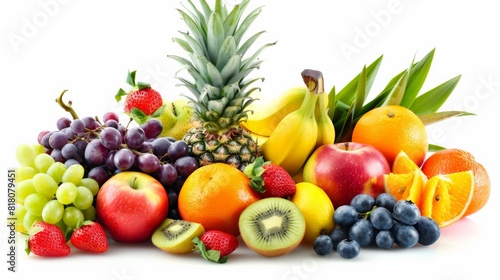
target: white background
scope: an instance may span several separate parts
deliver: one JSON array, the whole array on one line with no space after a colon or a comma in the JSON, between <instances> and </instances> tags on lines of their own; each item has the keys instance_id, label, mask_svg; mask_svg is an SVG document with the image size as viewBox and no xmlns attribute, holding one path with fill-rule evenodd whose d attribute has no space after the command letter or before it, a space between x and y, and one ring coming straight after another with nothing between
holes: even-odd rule
<instances>
[{"instance_id":1,"label":"white background","mask_svg":"<svg viewBox=\"0 0 500 280\"><path fill-rule=\"evenodd\" d=\"M320 258L308 247L300 248L288 255L272 259L260 257L242 245L224 265L211 264L194 255L174 256L164 253L148 244L126 245L112 244L108 252L98 256L74 252L67 258L49 259L25 255L22 243L18 244L17 273L7 273L7 227L0 228L1 279L26 279L30 276L44 275L50 279L90 279L121 280L181 277L292 279L346 278L463 280L468 279L493 279L485 273L499 264L494 257L499 251L495 205L499 203L498 190L498 142L493 133L497 128L500 85L498 27L500 23L495 1L394 1L388 0L366 1L274 1L252 0L249 10L264 4L264 9L250 31L267 30L258 43L278 42L261 54L264 64L252 75L266 77L262 85L262 98L270 98L290 87L302 84L300 73L305 67L323 71L327 90L335 85L339 90L367 64L383 54L384 59L370 96L378 93L391 77L409 65L413 58L419 59L436 47L434 62L423 91L461 74L460 82L442 110L464 110L477 114L428 126L430 142L448 147L462 148L474 154L490 173L492 185L490 201L481 211L443 230L441 239L434 246L384 251L377 249L363 249L359 257L352 260L345 260L336 255ZM67 89L66 99L71 99L80 116L93 115L101 116L105 111L119 111L120 107L113 99L119 87L126 87L125 78L128 70L138 70L138 79L149 82L169 100L177 98L184 88L175 86L174 74L180 67L176 62L166 58L167 54L182 54L172 41L178 30L187 30L176 11L182 1L81 1L31 0L27 1L2 1L0 9L0 30L2 102L2 181L5 186L7 168L16 166L14 151L18 143L34 143L39 130L54 129L57 118L66 115L53 100L61 91ZM6 191L4 187L0 194L2 218L6 215ZM231 5L237 0L225 0Z\"/></svg>"}]
</instances>

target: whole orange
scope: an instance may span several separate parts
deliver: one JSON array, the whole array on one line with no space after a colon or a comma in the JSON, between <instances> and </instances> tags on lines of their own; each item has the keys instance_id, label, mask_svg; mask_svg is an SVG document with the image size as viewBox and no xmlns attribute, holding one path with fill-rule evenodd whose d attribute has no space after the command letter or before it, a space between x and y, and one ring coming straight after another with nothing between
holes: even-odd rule
<instances>
[{"instance_id":1,"label":"whole orange","mask_svg":"<svg viewBox=\"0 0 500 280\"><path fill-rule=\"evenodd\" d=\"M364 114L357 122L353 130L352 137L352 141L371 145L378 149L386 158L391 167L396 157L400 151L404 151L418 166L421 166L425 159L428 149L428 139L425 125L417 115L410 110L404 107L396 105L388 105L375 108Z\"/></svg>"},{"instance_id":2,"label":"whole orange","mask_svg":"<svg viewBox=\"0 0 500 280\"><path fill-rule=\"evenodd\" d=\"M259 194L250 187L250 179L240 170L228 164L222 163L216 163L200 167L188 176L180 191L178 198L178 208L181 218L187 221L200 223L207 230L217 229L235 235L239 235L239 217L242 211L248 206L260 198Z\"/></svg>"},{"instance_id":3,"label":"whole orange","mask_svg":"<svg viewBox=\"0 0 500 280\"><path fill-rule=\"evenodd\" d=\"M490 195L490 180L489 175L483 165L476 161L473 155L470 153L461 149L449 148L444 150L438 151L429 156L422 166L422 171L430 178L433 176L440 174L447 174L471 170L474 176L474 191L472 200L463 217L473 214L482 208L487 202Z\"/></svg>"}]
</instances>

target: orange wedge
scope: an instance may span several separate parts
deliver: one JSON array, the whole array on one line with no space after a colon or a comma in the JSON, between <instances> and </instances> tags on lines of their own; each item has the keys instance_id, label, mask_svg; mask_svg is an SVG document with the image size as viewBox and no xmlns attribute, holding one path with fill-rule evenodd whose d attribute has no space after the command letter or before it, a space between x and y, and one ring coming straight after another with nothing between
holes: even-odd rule
<instances>
[{"instance_id":1,"label":"orange wedge","mask_svg":"<svg viewBox=\"0 0 500 280\"><path fill-rule=\"evenodd\" d=\"M397 155L393 163L392 168L392 172L398 174L402 174L409 173L415 170L420 169L414 161L402 150L397 154Z\"/></svg>"},{"instance_id":2,"label":"orange wedge","mask_svg":"<svg viewBox=\"0 0 500 280\"><path fill-rule=\"evenodd\" d=\"M400 174L392 173L384 175L384 184L385 192L392 194L397 200L410 200L416 205L420 208L421 204L422 195L424 186L426 184L427 178L418 168L417 169L409 173Z\"/></svg>"},{"instance_id":3,"label":"orange wedge","mask_svg":"<svg viewBox=\"0 0 500 280\"><path fill-rule=\"evenodd\" d=\"M461 172L432 176L427 182L424 187L422 201L421 214L435 220L440 227L446 227L461 219L464 215L472 199L474 192L474 179L473 172L469 170Z\"/></svg>"}]
</instances>

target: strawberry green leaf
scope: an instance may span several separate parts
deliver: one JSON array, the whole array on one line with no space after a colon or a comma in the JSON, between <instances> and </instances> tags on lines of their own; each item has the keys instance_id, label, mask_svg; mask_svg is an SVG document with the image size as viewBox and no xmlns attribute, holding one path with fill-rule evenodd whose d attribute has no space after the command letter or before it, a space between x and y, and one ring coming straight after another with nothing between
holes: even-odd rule
<instances>
[{"instance_id":1,"label":"strawberry green leaf","mask_svg":"<svg viewBox=\"0 0 500 280\"><path fill-rule=\"evenodd\" d=\"M265 192L264 181L261 177L265 170L263 167L264 165L269 163L269 161L264 161L263 157L261 156L257 158L251 163L244 168L243 172L249 179L250 177L250 185L252 189L261 193Z\"/></svg>"},{"instance_id":2,"label":"strawberry green leaf","mask_svg":"<svg viewBox=\"0 0 500 280\"><path fill-rule=\"evenodd\" d=\"M417 97L409 109L413 111L417 115L437 112L447 99L453 91L458 83L460 79L461 75L459 75L447 81L428 91Z\"/></svg>"},{"instance_id":3,"label":"strawberry green leaf","mask_svg":"<svg viewBox=\"0 0 500 280\"><path fill-rule=\"evenodd\" d=\"M128 93L124 90L120 88L116 95L115 94L115 99L117 102L121 101L122 97L128 95Z\"/></svg>"},{"instance_id":4,"label":"strawberry green leaf","mask_svg":"<svg viewBox=\"0 0 500 280\"><path fill-rule=\"evenodd\" d=\"M151 114L152 119L153 118L157 118L161 116L163 112L166 107L166 104L163 104L163 105L159 107L156 111Z\"/></svg>"},{"instance_id":5,"label":"strawberry green leaf","mask_svg":"<svg viewBox=\"0 0 500 280\"><path fill-rule=\"evenodd\" d=\"M133 87L136 85L135 78L136 80L136 72L135 70L133 71L129 71L127 77L126 81L127 83L128 84Z\"/></svg>"},{"instance_id":6,"label":"strawberry green leaf","mask_svg":"<svg viewBox=\"0 0 500 280\"><path fill-rule=\"evenodd\" d=\"M134 106L131 110L131 116L134 121L140 125L140 124L144 124L149 118L149 116L147 115L141 110L135 107Z\"/></svg>"},{"instance_id":7,"label":"strawberry green leaf","mask_svg":"<svg viewBox=\"0 0 500 280\"><path fill-rule=\"evenodd\" d=\"M226 256L225 256L221 258L220 256L220 252L217 250L207 250L207 249L204 243L199 237L194 237L196 238L191 239L195 246L195 250L198 250L201 256L205 259L211 262L219 263L223 263L227 262L228 257Z\"/></svg>"},{"instance_id":8,"label":"strawberry green leaf","mask_svg":"<svg viewBox=\"0 0 500 280\"><path fill-rule=\"evenodd\" d=\"M419 117L425 125L427 125L435 123L452 117L465 116L469 116L476 115L473 113L466 112L462 111L444 111L442 112L430 113L418 115Z\"/></svg>"}]
</instances>

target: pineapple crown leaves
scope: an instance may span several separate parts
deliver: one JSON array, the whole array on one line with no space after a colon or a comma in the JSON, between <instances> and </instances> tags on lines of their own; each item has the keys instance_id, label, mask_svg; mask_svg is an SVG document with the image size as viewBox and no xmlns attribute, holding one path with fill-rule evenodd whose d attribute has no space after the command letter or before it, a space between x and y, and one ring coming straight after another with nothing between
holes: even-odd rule
<instances>
[{"instance_id":1,"label":"pineapple crown leaves","mask_svg":"<svg viewBox=\"0 0 500 280\"><path fill-rule=\"evenodd\" d=\"M243 171L245 175L250 178L250 185L252 189L261 193L265 192L264 183L264 181L261 176L265 171L264 166L271 163L270 161L265 161L262 156L256 158L253 162L245 167Z\"/></svg>"},{"instance_id":2,"label":"pineapple crown leaves","mask_svg":"<svg viewBox=\"0 0 500 280\"><path fill-rule=\"evenodd\" d=\"M258 57L263 50L276 43L269 43L262 46L250 56L246 56L247 52L251 47L265 31L258 32L248 38L244 37L246 32L262 10L261 6L243 16L250 0L244 0L229 11L222 1L216 0L212 9L205 0L200 0L201 9L197 7L191 0L187 0L183 10L177 9L190 32L178 32L182 35L172 40L187 52L187 57L167 55L184 66L176 74L176 78L180 81L179 85L187 88L193 96L181 95L189 99L195 115L201 120L204 127L212 133L238 126L239 122L247 118L250 111L245 109L254 101L251 93L261 88L249 86L258 81L263 81L263 78L245 79L252 71L259 68L262 62ZM178 74L182 71L186 71L192 79L185 78Z\"/></svg>"},{"instance_id":3,"label":"pineapple crown leaves","mask_svg":"<svg viewBox=\"0 0 500 280\"><path fill-rule=\"evenodd\" d=\"M452 93L459 81L461 76L456 76L423 93L421 91L430 69L434 55L436 49L433 49L417 62L413 60L409 67L395 75L381 92L368 102L366 100L382 61L383 55L378 58L368 66L364 66L360 74L351 80L343 89L337 93L334 86L329 94L329 106L328 113L338 132L334 142L350 141L353 129L356 123L362 115L374 108L387 105L399 105L407 108L414 112L426 125L453 117L475 115L469 112L459 111L438 111ZM444 148L430 143L429 150L436 151Z\"/></svg>"}]
</instances>

